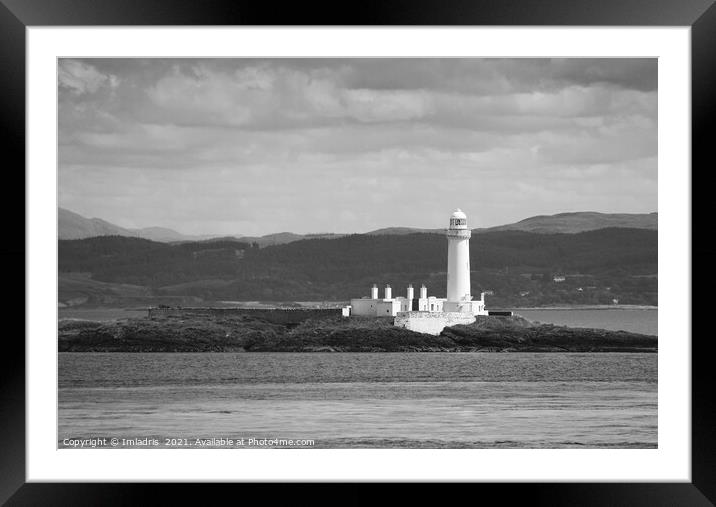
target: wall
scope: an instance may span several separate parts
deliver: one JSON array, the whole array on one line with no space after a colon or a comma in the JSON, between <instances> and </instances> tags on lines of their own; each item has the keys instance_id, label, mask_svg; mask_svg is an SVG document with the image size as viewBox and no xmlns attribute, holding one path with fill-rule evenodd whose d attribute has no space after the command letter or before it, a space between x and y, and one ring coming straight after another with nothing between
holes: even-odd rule
<instances>
[{"instance_id":1,"label":"wall","mask_svg":"<svg viewBox=\"0 0 716 507\"><path fill-rule=\"evenodd\" d=\"M448 312L452 312L471 313L474 315L487 315L487 311L485 309L484 302L481 300L477 300L475 301L449 302L444 302L444 311Z\"/></svg>"},{"instance_id":2,"label":"wall","mask_svg":"<svg viewBox=\"0 0 716 507\"><path fill-rule=\"evenodd\" d=\"M428 296L430 297L424 299L422 298L418 300L417 311L425 311L442 312L445 299L432 296Z\"/></svg>"},{"instance_id":3,"label":"wall","mask_svg":"<svg viewBox=\"0 0 716 507\"><path fill-rule=\"evenodd\" d=\"M401 312L395 317L394 324L396 326L405 328L412 331L434 335L439 335L442 330L446 327L462 324L470 324L476 321L474 316L469 314L453 312L443 312L439 313L429 312Z\"/></svg>"},{"instance_id":4,"label":"wall","mask_svg":"<svg viewBox=\"0 0 716 507\"><path fill-rule=\"evenodd\" d=\"M400 310L401 306L401 302L397 299L393 299L388 301L378 301L377 306L376 316L381 317L395 316Z\"/></svg>"},{"instance_id":5,"label":"wall","mask_svg":"<svg viewBox=\"0 0 716 507\"><path fill-rule=\"evenodd\" d=\"M376 316L376 305L381 300L375 299L360 298L362 299L352 299L350 304L351 308L351 315L358 316Z\"/></svg>"},{"instance_id":6,"label":"wall","mask_svg":"<svg viewBox=\"0 0 716 507\"><path fill-rule=\"evenodd\" d=\"M363 316L392 317L402 310L402 307L405 303L404 298L397 298L389 300L377 299L377 300L361 298L361 299L351 299L351 316Z\"/></svg>"},{"instance_id":7,"label":"wall","mask_svg":"<svg viewBox=\"0 0 716 507\"><path fill-rule=\"evenodd\" d=\"M410 311L417 310L417 299L410 299L399 297L401 298L396 298L400 304L398 311Z\"/></svg>"}]
</instances>

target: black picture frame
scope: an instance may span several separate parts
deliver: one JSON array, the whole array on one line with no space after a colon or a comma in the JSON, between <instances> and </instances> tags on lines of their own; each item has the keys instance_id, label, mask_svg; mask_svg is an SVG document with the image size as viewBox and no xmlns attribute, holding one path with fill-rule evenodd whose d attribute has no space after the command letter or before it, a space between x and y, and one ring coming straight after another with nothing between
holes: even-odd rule
<instances>
[{"instance_id":1,"label":"black picture frame","mask_svg":"<svg viewBox=\"0 0 716 507\"><path fill-rule=\"evenodd\" d=\"M699 267L699 286L708 288L711 276L704 262L715 252L708 244L709 210L693 206L713 187L712 151L708 127L715 111L716 63L716 6L712 0L491 0L364 2L360 4L329 4L289 3L280 6L243 0L202 2L195 0L0 0L0 90L2 137L5 142L4 188L25 188L25 178L19 167L25 167L25 29L32 26L201 25L450 25L657 26L691 26L692 46L692 270ZM715 380L709 333L705 332L692 338L692 483L486 484L471 485L482 500L493 495L502 503L524 496L537 505L710 505L716 502L716 448L714 409L716 402L711 390ZM226 493L228 485L191 488L187 485L66 484L25 483L25 348L16 332L4 335L0 414L0 501L12 505L130 505L147 503L147 495L156 496L164 505L175 494L185 501L205 501L212 492ZM17 217L19 207L25 208L23 203L3 199L9 232L0 250L7 269L6 277L20 287L20 264L25 265L25 231ZM692 324L708 311L706 298L701 299L692 291ZM250 493L273 495L272 485L252 485ZM370 500L368 495L354 489L353 500ZM298 493L298 498L315 499L312 493ZM247 485L239 485L243 496L249 494ZM707 231L694 239L693 231ZM7 194L24 195L16 190ZM11 295L17 301L17 289Z\"/></svg>"}]
</instances>

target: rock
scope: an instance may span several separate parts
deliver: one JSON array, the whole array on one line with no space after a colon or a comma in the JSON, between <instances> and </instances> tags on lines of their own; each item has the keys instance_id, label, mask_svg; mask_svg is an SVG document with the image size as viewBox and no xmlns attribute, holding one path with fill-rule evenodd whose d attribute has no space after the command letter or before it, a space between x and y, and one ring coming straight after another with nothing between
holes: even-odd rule
<instances>
[{"instance_id":1,"label":"rock","mask_svg":"<svg viewBox=\"0 0 716 507\"><path fill-rule=\"evenodd\" d=\"M59 322L59 351L136 351L140 352L195 351L294 351L337 352L523 352L656 352L658 348L658 337L624 332L566 327L532 323L521 317L478 317L474 323L446 328L437 336L419 333L385 324L385 319L312 319L295 326L276 324L244 316L240 318L225 318L197 317L182 319L130 319L112 322Z\"/></svg>"}]
</instances>

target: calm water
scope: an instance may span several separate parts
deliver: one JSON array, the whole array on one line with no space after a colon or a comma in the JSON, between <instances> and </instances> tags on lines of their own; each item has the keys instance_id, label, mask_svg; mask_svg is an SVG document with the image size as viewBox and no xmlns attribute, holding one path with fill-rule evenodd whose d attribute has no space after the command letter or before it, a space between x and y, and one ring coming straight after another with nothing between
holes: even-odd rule
<instances>
[{"instance_id":1,"label":"calm water","mask_svg":"<svg viewBox=\"0 0 716 507\"><path fill-rule=\"evenodd\" d=\"M573 327L579 327L598 328L612 330L620 330L658 336L658 311L654 309L596 309L537 309L535 310L515 310L515 312L529 320Z\"/></svg>"},{"instance_id":2,"label":"calm water","mask_svg":"<svg viewBox=\"0 0 716 507\"><path fill-rule=\"evenodd\" d=\"M180 439L179 444L193 446L196 438L245 438L274 439L314 440L314 447L334 448L343 447L509 448L620 447L654 448L657 444L657 354L584 353L131 353L60 353L59 358L59 447L65 438L156 438L160 447L167 437Z\"/></svg>"}]
</instances>

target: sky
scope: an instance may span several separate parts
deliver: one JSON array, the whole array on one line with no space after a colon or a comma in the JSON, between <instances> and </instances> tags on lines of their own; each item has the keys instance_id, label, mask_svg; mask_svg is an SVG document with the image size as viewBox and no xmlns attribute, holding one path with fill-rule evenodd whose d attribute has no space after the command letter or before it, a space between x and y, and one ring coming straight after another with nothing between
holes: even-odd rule
<instances>
[{"instance_id":1,"label":"sky","mask_svg":"<svg viewBox=\"0 0 716 507\"><path fill-rule=\"evenodd\" d=\"M640 213L657 211L657 59L295 59L62 59L58 60L59 205L87 217L98 217L124 227L166 226L186 234L227 235L260 235L286 231L298 233L360 233L384 227L446 228L450 213L458 207L467 213L470 228L508 224L531 216L576 211Z\"/></svg>"}]
</instances>

